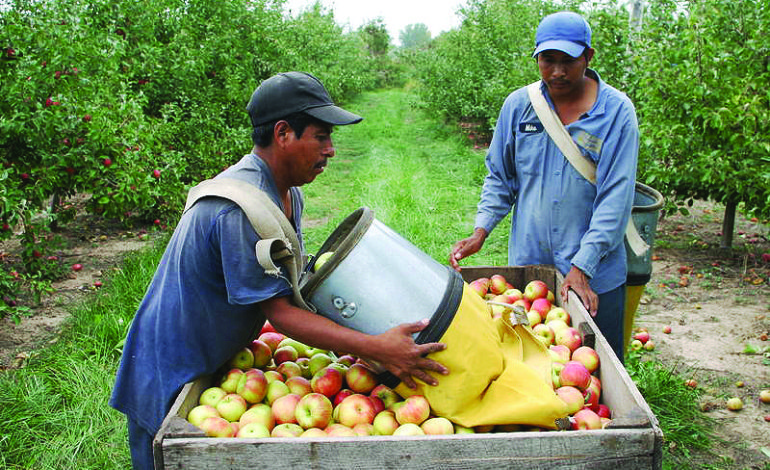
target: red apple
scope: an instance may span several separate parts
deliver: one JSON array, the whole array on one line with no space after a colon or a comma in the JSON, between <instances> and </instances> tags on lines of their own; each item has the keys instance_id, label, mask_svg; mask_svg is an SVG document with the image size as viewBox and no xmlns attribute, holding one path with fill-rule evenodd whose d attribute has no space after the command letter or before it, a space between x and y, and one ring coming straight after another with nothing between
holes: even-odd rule
<instances>
[{"instance_id":1,"label":"red apple","mask_svg":"<svg viewBox=\"0 0 770 470\"><path fill-rule=\"evenodd\" d=\"M274 381L279 381L283 382L285 381L284 377L280 373L275 370L265 370L264 373L268 383L269 384Z\"/></svg>"},{"instance_id":2,"label":"red apple","mask_svg":"<svg viewBox=\"0 0 770 470\"><path fill-rule=\"evenodd\" d=\"M295 362L299 356L297 351L294 347L289 345L285 345L277 348L274 352L273 356L273 360L277 366L284 362L290 361Z\"/></svg>"},{"instance_id":3,"label":"red apple","mask_svg":"<svg viewBox=\"0 0 770 470\"><path fill-rule=\"evenodd\" d=\"M517 306L525 310L523 311L529 312L531 305L531 303L527 300L522 298L515 301L511 304L514 310Z\"/></svg>"},{"instance_id":4,"label":"red apple","mask_svg":"<svg viewBox=\"0 0 770 470\"><path fill-rule=\"evenodd\" d=\"M611 419L611 411L607 405L603 404L599 404L597 413L600 417L605 418Z\"/></svg>"},{"instance_id":5,"label":"red apple","mask_svg":"<svg viewBox=\"0 0 770 470\"><path fill-rule=\"evenodd\" d=\"M276 371L280 373L286 379L293 377L302 377L302 370L300 366L296 362L292 361L285 361L277 365Z\"/></svg>"},{"instance_id":6,"label":"red apple","mask_svg":"<svg viewBox=\"0 0 770 470\"><path fill-rule=\"evenodd\" d=\"M599 395L589 388L584 391L585 407L590 409L593 411L598 413L599 409Z\"/></svg>"},{"instance_id":7,"label":"red apple","mask_svg":"<svg viewBox=\"0 0 770 470\"><path fill-rule=\"evenodd\" d=\"M357 358L355 356L348 354L343 354L339 356L335 362L339 364L346 366L344 367L349 367L355 363L357 362Z\"/></svg>"},{"instance_id":8,"label":"red apple","mask_svg":"<svg viewBox=\"0 0 770 470\"><path fill-rule=\"evenodd\" d=\"M569 327L569 325L562 320L560 319L553 319L545 322L546 325L550 327L554 334L555 335L561 330Z\"/></svg>"},{"instance_id":9,"label":"red apple","mask_svg":"<svg viewBox=\"0 0 770 470\"><path fill-rule=\"evenodd\" d=\"M296 423L305 429L314 428L325 428L330 423L333 408L331 402L325 395L318 393L310 393L300 398L295 410Z\"/></svg>"},{"instance_id":10,"label":"red apple","mask_svg":"<svg viewBox=\"0 0 770 470\"><path fill-rule=\"evenodd\" d=\"M357 424L362 423L372 423L376 413L371 401L367 396L360 394L353 394L343 399L338 406L339 409L338 422L351 428Z\"/></svg>"},{"instance_id":11,"label":"red apple","mask_svg":"<svg viewBox=\"0 0 770 470\"><path fill-rule=\"evenodd\" d=\"M335 423L330 425L326 428L326 432L328 437L357 437L356 433L349 427L339 423Z\"/></svg>"},{"instance_id":12,"label":"red apple","mask_svg":"<svg viewBox=\"0 0 770 470\"><path fill-rule=\"evenodd\" d=\"M560 382L562 386L572 386L584 392L588 387L591 381L591 375L586 367L582 364L576 361L568 361L560 373Z\"/></svg>"},{"instance_id":13,"label":"red apple","mask_svg":"<svg viewBox=\"0 0 770 470\"><path fill-rule=\"evenodd\" d=\"M80 271L83 269L83 265L78 263L72 265L72 270L76 272Z\"/></svg>"},{"instance_id":14,"label":"red apple","mask_svg":"<svg viewBox=\"0 0 770 470\"><path fill-rule=\"evenodd\" d=\"M513 303L517 301L518 300L523 299L523 293L518 289L512 288L507 290L502 294L508 296L509 300L508 303Z\"/></svg>"},{"instance_id":15,"label":"red apple","mask_svg":"<svg viewBox=\"0 0 770 470\"><path fill-rule=\"evenodd\" d=\"M538 298L547 298L548 293L549 289L546 283L540 280L531 280L526 286L524 292L524 298L530 302L532 302Z\"/></svg>"},{"instance_id":16,"label":"red apple","mask_svg":"<svg viewBox=\"0 0 770 470\"><path fill-rule=\"evenodd\" d=\"M258 339L252 341L250 348L252 352L254 360L253 361L253 367L258 368L262 368L268 365L272 359L272 350L268 344Z\"/></svg>"},{"instance_id":17,"label":"red apple","mask_svg":"<svg viewBox=\"0 0 770 470\"><path fill-rule=\"evenodd\" d=\"M359 423L352 427L353 432L358 436L369 436L374 435L374 431L373 424L367 423Z\"/></svg>"},{"instance_id":18,"label":"red apple","mask_svg":"<svg viewBox=\"0 0 770 470\"><path fill-rule=\"evenodd\" d=\"M599 356L593 348L586 346L581 346L573 351L571 358L573 360L579 362L585 366L592 375L599 367Z\"/></svg>"},{"instance_id":19,"label":"red apple","mask_svg":"<svg viewBox=\"0 0 770 470\"><path fill-rule=\"evenodd\" d=\"M187 416L187 420L192 424L197 427L201 427L201 423L206 419L210 417L220 417L219 413L214 406L208 405L198 405L190 410Z\"/></svg>"},{"instance_id":20,"label":"red apple","mask_svg":"<svg viewBox=\"0 0 770 470\"><path fill-rule=\"evenodd\" d=\"M667 326L664 326L662 331L666 334L670 334L672 331L672 330L671 326L665 325Z\"/></svg>"},{"instance_id":21,"label":"red apple","mask_svg":"<svg viewBox=\"0 0 770 470\"><path fill-rule=\"evenodd\" d=\"M533 300L532 299L530 309L538 312L541 317L542 321L547 321L547 316L552 307L550 302L545 298L537 298Z\"/></svg>"},{"instance_id":22,"label":"red apple","mask_svg":"<svg viewBox=\"0 0 770 470\"><path fill-rule=\"evenodd\" d=\"M376 374L368 367L360 363L356 363L349 367L345 374L345 379L350 389L356 393L367 394L371 392L378 383Z\"/></svg>"},{"instance_id":23,"label":"red apple","mask_svg":"<svg viewBox=\"0 0 770 470\"><path fill-rule=\"evenodd\" d=\"M495 295L499 295L507 290L507 282L503 275L495 274L491 276L489 284L489 291Z\"/></svg>"},{"instance_id":24,"label":"red apple","mask_svg":"<svg viewBox=\"0 0 770 470\"><path fill-rule=\"evenodd\" d=\"M583 408L574 414L573 429L580 430L592 430L601 429L602 425L600 417L593 411L587 408Z\"/></svg>"},{"instance_id":25,"label":"red apple","mask_svg":"<svg viewBox=\"0 0 770 470\"><path fill-rule=\"evenodd\" d=\"M564 364L570 360L571 356L571 352L567 346L561 345L551 345L549 348L549 353L551 357L554 362L558 362Z\"/></svg>"},{"instance_id":26,"label":"red apple","mask_svg":"<svg viewBox=\"0 0 770 470\"><path fill-rule=\"evenodd\" d=\"M262 333L257 339L267 344L270 348L272 354L278 349L278 345L285 337L282 333L273 332L267 331L269 332Z\"/></svg>"},{"instance_id":27,"label":"red apple","mask_svg":"<svg viewBox=\"0 0 770 470\"><path fill-rule=\"evenodd\" d=\"M477 280L475 280L470 283L469 284L470 289L477 293L480 297L484 298L488 291L488 288L486 284Z\"/></svg>"},{"instance_id":28,"label":"red apple","mask_svg":"<svg viewBox=\"0 0 770 470\"><path fill-rule=\"evenodd\" d=\"M338 393L334 395L332 399L332 403L335 407L341 403L343 399L355 393L352 390L348 389L341 389Z\"/></svg>"},{"instance_id":29,"label":"red apple","mask_svg":"<svg viewBox=\"0 0 770 470\"><path fill-rule=\"evenodd\" d=\"M531 310L526 313L528 321L530 327L534 328L536 325L541 324L542 320L539 313L535 311Z\"/></svg>"},{"instance_id":30,"label":"red apple","mask_svg":"<svg viewBox=\"0 0 770 470\"><path fill-rule=\"evenodd\" d=\"M650 338L650 334L646 331L640 331L635 334L634 333L633 339L638 340L643 344L647 342Z\"/></svg>"},{"instance_id":31,"label":"red apple","mask_svg":"<svg viewBox=\"0 0 770 470\"><path fill-rule=\"evenodd\" d=\"M267 379L262 371L254 368L241 375L236 389L236 393L244 398L247 402L252 404L261 402L267 393L268 385Z\"/></svg>"},{"instance_id":32,"label":"red apple","mask_svg":"<svg viewBox=\"0 0 770 470\"><path fill-rule=\"evenodd\" d=\"M272 403L271 408L276 424L293 423L297 423L297 419L295 413L295 411L302 397L296 394L290 393L278 398Z\"/></svg>"},{"instance_id":33,"label":"red apple","mask_svg":"<svg viewBox=\"0 0 770 470\"><path fill-rule=\"evenodd\" d=\"M274 327L273 327L269 321L265 320L264 324L260 330L260 335L264 334L266 332L271 332L275 333L277 332Z\"/></svg>"},{"instance_id":34,"label":"red apple","mask_svg":"<svg viewBox=\"0 0 770 470\"><path fill-rule=\"evenodd\" d=\"M234 437L235 433L229 422L227 420L220 417L208 417L198 426L210 437L217 437L221 438L226 437Z\"/></svg>"},{"instance_id":35,"label":"red apple","mask_svg":"<svg viewBox=\"0 0 770 470\"><path fill-rule=\"evenodd\" d=\"M574 387L568 386L562 386L555 390L557 395L567 406L567 414L571 415L583 408L585 404L584 397L581 391Z\"/></svg>"},{"instance_id":36,"label":"red apple","mask_svg":"<svg viewBox=\"0 0 770 470\"><path fill-rule=\"evenodd\" d=\"M153 178L158 179L160 178L161 174L160 170L156 169L154 169L152 173Z\"/></svg>"},{"instance_id":37,"label":"red apple","mask_svg":"<svg viewBox=\"0 0 770 470\"><path fill-rule=\"evenodd\" d=\"M395 415L398 422L402 425L408 423L412 423L418 425L418 426L428 418L430 414L430 405L426 398L422 395L413 395L405 399L402 405L395 410Z\"/></svg>"},{"instance_id":38,"label":"red apple","mask_svg":"<svg viewBox=\"0 0 770 470\"><path fill-rule=\"evenodd\" d=\"M311 386L314 392L321 393L328 397L332 397L342 389L343 379L343 374L334 367L328 366L315 373L311 380Z\"/></svg>"},{"instance_id":39,"label":"red apple","mask_svg":"<svg viewBox=\"0 0 770 470\"><path fill-rule=\"evenodd\" d=\"M400 399L399 395L389 387L383 384L379 384L370 392L370 396L379 398L382 402L386 410L393 404L399 401Z\"/></svg>"},{"instance_id":40,"label":"red apple","mask_svg":"<svg viewBox=\"0 0 770 470\"><path fill-rule=\"evenodd\" d=\"M308 394L312 393L312 388L309 380L302 376L295 376L287 378L285 382L289 389L290 393L299 395L299 396L303 397Z\"/></svg>"},{"instance_id":41,"label":"red apple","mask_svg":"<svg viewBox=\"0 0 770 470\"><path fill-rule=\"evenodd\" d=\"M572 352L582 345L582 340L580 334L576 328L572 327L568 327L560 330L556 333L554 338L555 344L566 345Z\"/></svg>"}]
</instances>

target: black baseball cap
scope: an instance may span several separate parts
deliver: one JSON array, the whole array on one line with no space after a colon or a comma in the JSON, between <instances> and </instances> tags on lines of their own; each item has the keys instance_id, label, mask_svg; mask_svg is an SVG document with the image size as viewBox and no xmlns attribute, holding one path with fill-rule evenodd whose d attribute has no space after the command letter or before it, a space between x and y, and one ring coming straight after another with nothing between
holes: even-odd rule
<instances>
[{"instance_id":1,"label":"black baseball cap","mask_svg":"<svg viewBox=\"0 0 770 470\"><path fill-rule=\"evenodd\" d=\"M355 124L362 121L362 117L338 107L334 104L322 83L314 76L305 72L288 72L275 75L262 82L252 95L247 108L253 126L257 127L289 116L299 112L303 112L323 122L333 125L344 125Z\"/></svg>"}]
</instances>

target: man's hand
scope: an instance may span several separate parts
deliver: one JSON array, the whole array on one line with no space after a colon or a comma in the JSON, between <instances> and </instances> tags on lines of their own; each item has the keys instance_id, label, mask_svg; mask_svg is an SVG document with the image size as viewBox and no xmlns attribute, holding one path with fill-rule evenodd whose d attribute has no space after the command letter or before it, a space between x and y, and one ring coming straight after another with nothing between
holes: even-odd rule
<instances>
[{"instance_id":1,"label":"man's hand","mask_svg":"<svg viewBox=\"0 0 770 470\"><path fill-rule=\"evenodd\" d=\"M450 264L456 271L460 272L460 266L458 261L464 258L472 255L478 252L482 247L488 234L486 230L482 228L476 228L472 236L459 241L454 244L449 259Z\"/></svg>"},{"instance_id":2,"label":"man's hand","mask_svg":"<svg viewBox=\"0 0 770 470\"><path fill-rule=\"evenodd\" d=\"M431 353L445 350L447 346L443 343L427 343L419 345L413 341L412 334L422 331L430 322L426 319L418 322L402 324L374 337L378 344L376 357L371 357L383 367L395 375L407 386L411 389L417 388L414 378L418 379L430 385L438 385L438 380L427 372L429 371L437 372L444 375L448 374L449 370L441 364L425 357Z\"/></svg>"},{"instance_id":3,"label":"man's hand","mask_svg":"<svg viewBox=\"0 0 770 470\"><path fill-rule=\"evenodd\" d=\"M573 266L562 283L561 295L565 303L568 302L568 295L569 289L574 290L592 317L595 317L598 311L599 301L598 295L590 288L587 276L578 268Z\"/></svg>"}]
</instances>

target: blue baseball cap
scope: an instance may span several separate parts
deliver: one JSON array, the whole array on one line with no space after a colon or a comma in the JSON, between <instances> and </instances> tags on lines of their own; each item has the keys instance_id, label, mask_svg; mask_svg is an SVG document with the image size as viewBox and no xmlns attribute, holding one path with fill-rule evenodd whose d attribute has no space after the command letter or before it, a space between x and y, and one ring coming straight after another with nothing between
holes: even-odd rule
<instances>
[{"instance_id":1,"label":"blue baseball cap","mask_svg":"<svg viewBox=\"0 0 770 470\"><path fill-rule=\"evenodd\" d=\"M531 57L535 57L544 50L558 50L576 58L580 56L587 47L591 47L591 29L587 21L581 15L568 11L563 11L546 16L541 21L536 32L536 49Z\"/></svg>"}]
</instances>

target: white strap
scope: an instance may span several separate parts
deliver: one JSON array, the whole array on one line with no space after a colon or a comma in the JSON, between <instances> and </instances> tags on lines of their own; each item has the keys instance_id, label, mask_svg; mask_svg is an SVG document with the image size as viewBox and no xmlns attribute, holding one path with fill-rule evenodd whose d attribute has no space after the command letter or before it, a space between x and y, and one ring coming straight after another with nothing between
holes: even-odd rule
<instances>
[{"instance_id":1,"label":"white strap","mask_svg":"<svg viewBox=\"0 0 770 470\"><path fill-rule=\"evenodd\" d=\"M565 157L579 173L591 183L596 184L596 165L585 156L581 152L556 113L554 109L549 106L541 90L541 81L536 81L527 86L527 91L534 110L549 135ZM636 256L642 256L648 251L649 246L641 237L632 219L630 217L625 233L629 246Z\"/></svg>"}]
</instances>

